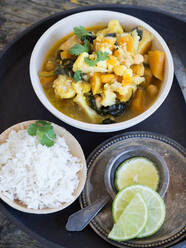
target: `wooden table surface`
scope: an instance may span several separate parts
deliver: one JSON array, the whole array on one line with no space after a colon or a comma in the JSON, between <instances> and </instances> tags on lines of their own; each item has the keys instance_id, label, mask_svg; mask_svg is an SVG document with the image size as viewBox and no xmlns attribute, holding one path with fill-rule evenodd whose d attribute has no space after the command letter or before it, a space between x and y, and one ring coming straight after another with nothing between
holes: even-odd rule
<instances>
[{"instance_id":1,"label":"wooden table surface","mask_svg":"<svg viewBox=\"0 0 186 248\"><path fill-rule=\"evenodd\" d=\"M161 9L179 16L186 20L186 0L69 0L4 0L0 0L0 50L19 33L27 27L45 17L61 11L81 6L92 5L103 3L119 3L131 5L138 5L154 7ZM23 232L17 227L12 223L0 212L0 248L43 248L43 246Z\"/></svg>"}]
</instances>

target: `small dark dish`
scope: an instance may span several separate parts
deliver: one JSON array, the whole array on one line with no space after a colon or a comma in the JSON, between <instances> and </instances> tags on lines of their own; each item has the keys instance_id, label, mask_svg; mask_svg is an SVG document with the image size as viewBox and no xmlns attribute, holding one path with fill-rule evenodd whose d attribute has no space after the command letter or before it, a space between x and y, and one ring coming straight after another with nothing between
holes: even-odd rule
<instances>
[{"instance_id":1,"label":"small dark dish","mask_svg":"<svg viewBox=\"0 0 186 248\"><path fill-rule=\"evenodd\" d=\"M153 150L148 148L148 147L141 145L135 145L131 146L125 147L124 151L119 154L115 157L114 157L109 161L107 165L105 174L105 178L104 178L107 183L109 193L114 198L117 191L114 185L115 172L119 165L126 160L135 157L143 157L147 158L153 162L156 166L159 173L160 178L160 182L157 190L159 194L163 197L164 197L167 191L170 179L169 172L167 165L165 161L160 154Z\"/></svg>"}]
</instances>

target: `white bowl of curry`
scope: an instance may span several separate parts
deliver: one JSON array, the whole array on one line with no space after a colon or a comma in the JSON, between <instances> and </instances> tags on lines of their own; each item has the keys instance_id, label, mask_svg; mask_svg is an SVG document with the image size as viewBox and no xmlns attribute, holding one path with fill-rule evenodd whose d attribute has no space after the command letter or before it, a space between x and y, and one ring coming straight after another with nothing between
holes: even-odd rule
<instances>
[{"instance_id":1,"label":"white bowl of curry","mask_svg":"<svg viewBox=\"0 0 186 248\"><path fill-rule=\"evenodd\" d=\"M110 132L125 129L140 123L154 113L160 106L168 95L172 84L174 72L172 57L168 47L162 37L150 26L136 17L116 12L99 10L97 11L87 11L72 15L61 20L50 27L41 37L36 44L32 53L30 63L30 74L32 85L36 94L44 106L59 119L75 127L85 130L95 132Z\"/></svg>"}]
</instances>

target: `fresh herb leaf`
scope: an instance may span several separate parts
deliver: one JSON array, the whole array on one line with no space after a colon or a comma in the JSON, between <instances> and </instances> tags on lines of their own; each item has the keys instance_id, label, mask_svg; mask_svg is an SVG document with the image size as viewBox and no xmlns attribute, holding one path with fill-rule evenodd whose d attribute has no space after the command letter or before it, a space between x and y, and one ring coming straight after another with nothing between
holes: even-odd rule
<instances>
[{"instance_id":1,"label":"fresh herb leaf","mask_svg":"<svg viewBox=\"0 0 186 248\"><path fill-rule=\"evenodd\" d=\"M81 41L87 40L91 43L93 43L93 40L96 39L97 36L92 33L93 32L89 32L82 26L78 26L80 27L75 27L74 30L75 35L79 37L79 39L83 40Z\"/></svg>"},{"instance_id":2,"label":"fresh herb leaf","mask_svg":"<svg viewBox=\"0 0 186 248\"><path fill-rule=\"evenodd\" d=\"M31 124L31 126L30 124L27 130L28 134L32 136L35 136L36 134L37 128L35 124Z\"/></svg>"},{"instance_id":3,"label":"fresh herb leaf","mask_svg":"<svg viewBox=\"0 0 186 248\"><path fill-rule=\"evenodd\" d=\"M74 78L75 82L81 81L82 79L82 72L79 70L77 70L74 74Z\"/></svg>"},{"instance_id":4,"label":"fresh herb leaf","mask_svg":"<svg viewBox=\"0 0 186 248\"><path fill-rule=\"evenodd\" d=\"M76 56L84 52L88 52L86 47L80 44L75 44L74 46L69 49L69 53L73 55L77 55Z\"/></svg>"},{"instance_id":5,"label":"fresh herb leaf","mask_svg":"<svg viewBox=\"0 0 186 248\"><path fill-rule=\"evenodd\" d=\"M76 56L84 52L88 52L87 53L90 51L91 45L90 47L90 42L88 40L84 40L84 45L79 44L75 44L74 46L69 49L69 53L73 55L77 55Z\"/></svg>"},{"instance_id":6,"label":"fresh herb leaf","mask_svg":"<svg viewBox=\"0 0 186 248\"><path fill-rule=\"evenodd\" d=\"M56 68L54 72L55 75L66 75L70 77L73 77L74 74L72 69L74 62L74 60L69 59L65 59L61 61L61 65L60 63Z\"/></svg>"},{"instance_id":7,"label":"fresh herb leaf","mask_svg":"<svg viewBox=\"0 0 186 248\"><path fill-rule=\"evenodd\" d=\"M97 58L94 60L89 59L88 57L84 58L84 61L90 66L95 66L99 61L103 61L107 59L109 59L109 54L107 52L103 52L99 50L97 54Z\"/></svg>"},{"instance_id":8,"label":"fresh herb leaf","mask_svg":"<svg viewBox=\"0 0 186 248\"><path fill-rule=\"evenodd\" d=\"M88 54L89 50L90 52L91 46L90 42L86 39L84 41L84 46L87 51Z\"/></svg>"},{"instance_id":9,"label":"fresh herb leaf","mask_svg":"<svg viewBox=\"0 0 186 248\"><path fill-rule=\"evenodd\" d=\"M54 131L53 126L52 127L51 123L44 121L36 121L36 123L34 124L29 125L28 129L27 130L28 134L32 136L37 136L37 137L39 141L42 145L46 145L48 147L53 146L55 141L56 135Z\"/></svg>"},{"instance_id":10,"label":"fresh herb leaf","mask_svg":"<svg viewBox=\"0 0 186 248\"><path fill-rule=\"evenodd\" d=\"M109 54L107 52L103 52L99 50L97 54L97 58L98 62L101 61L103 61L109 59Z\"/></svg>"},{"instance_id":11,"label":"fresh herb leaf","mask_svg":"<svg viewBox=\"0 0 186 248\"><path fill-rule=\"evenodd\" d=\"M98 62L96 58L96 60L92 60L87 57L85 57L84 60L89 66L95 66Z\"/></svg>"},{"instance_id":12,"label":"fresh herb leaf","mask_svg":"<svg viewBox=\"0 0 186 248\"><path fill-rule=\"evenodd\" d=\"M96 39L97 36L93 34L90 32L88 32L92 35L90 36L91 35L86 35L81 38L82 41L87 40L92 44L94 39Z\"/></svg>"},{"instance_id":13,"label":"fresh herb leaf","mask_svg":"<svg viewBox=\"0 0 186 248\"><path fill-rule=\"evenodd\" d=\"M40 141L42 145L45 145L49 147L54 145L54 140L56 137L56 135L53 129L49 129L42 137Z\"/></svg>"},{"instance_id":14,"label":"fresh herb leaf","mask_svg":"<svg viewBox=\"0 0 186 248\"><path fill-rule=\"evenodd\" d=\"M92 36L92 34L86 30L83 26L78 26L80 27L74 27L74 29L73 29L76 36L78 36L81 40L83 37L84 36Z\"/></svg>"}]
</instances>

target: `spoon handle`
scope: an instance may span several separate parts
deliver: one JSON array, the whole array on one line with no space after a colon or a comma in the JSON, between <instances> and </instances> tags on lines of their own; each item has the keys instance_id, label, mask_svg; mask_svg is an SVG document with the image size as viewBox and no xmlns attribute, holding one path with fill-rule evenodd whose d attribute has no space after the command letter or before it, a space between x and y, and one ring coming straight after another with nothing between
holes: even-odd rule
<instances>
[{"instance_id":1,"label":"spoon handle","mask_svg":"<svg viewBox=\"0 0 186 248\"><path fill-rule=\"evenodd\" d=\"M97 200L90 205L76 212L69 217L66 226L66 230L69 231L82 231L90 222L98 213L109 201L110 198L109 195L104 195L103 197Z\"/></svg>"}]
</instances>

